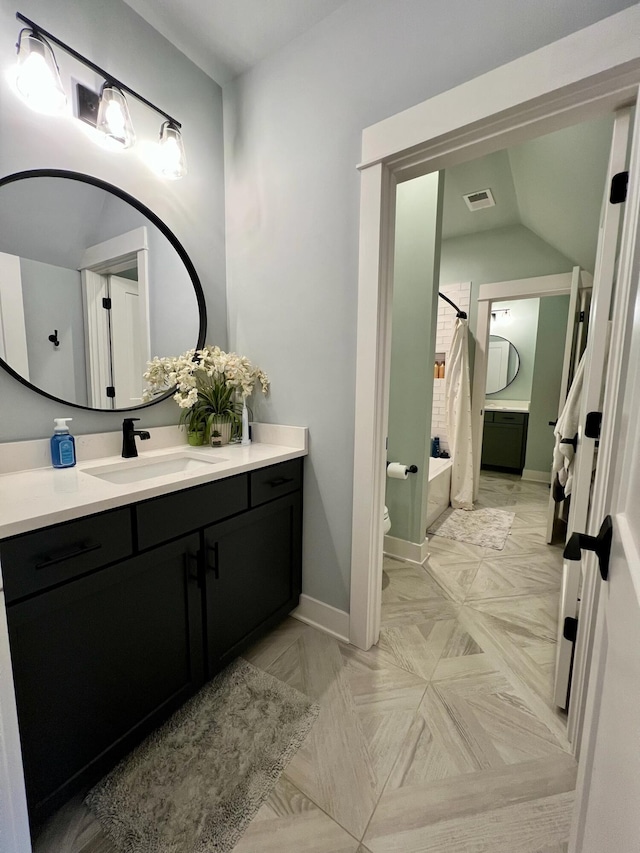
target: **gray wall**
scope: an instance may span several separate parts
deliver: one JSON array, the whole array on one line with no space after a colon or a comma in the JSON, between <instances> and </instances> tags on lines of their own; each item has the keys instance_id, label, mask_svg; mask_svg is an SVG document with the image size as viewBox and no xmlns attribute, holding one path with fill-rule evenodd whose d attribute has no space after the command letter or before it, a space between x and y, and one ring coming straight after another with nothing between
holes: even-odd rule
<instances>
[{"instance_id":1,"label":"gray wall","mask_svg":"<svg viewBox=\"0 0 640 853\"><path fill-rule=\"evenodd\" d=\"M87 405L86 367L80 272L26 259L21 259L20 263L30 381L39 387L48 389L50 393L63 399L77 400L81 404ZM59 347L47 339L54 330L58 331Z\"/></svg>"},{"instance_id":2,"label":"gray wall","mask_svg":"<svg viewBox=\"0 0 640 853\"><path fill-rule=\"evenodd\" d=\"M311 454L306 471L304 592L344 610L349 604L352 493L359 195L358 161L363 128L633 4L626 0L487 0L482 4L463 0L401 0L353 0L224 89L228 203L227 210L230 345L259 363L273 378L271 399L256 406L257 415L271 421L310 426Z\"/></svg>"},{"instance_id":3,"label":"gray wall","mask_svg":"<svg viewBox=\"0 0 640 853\"><path fill-rule=\"evenodd\" d=\"M0 0L0 37L4 48L0 62L0 173L4 175L26 169L50 167L85 172L119 186L154 210L170 227L190 255L203 283L209 316L209 342L227 345L226 320L222 93L218 86L120 0L23 0L20 11L178 118L183 124L189 174L181 181L169 182L156 177L142 160L143 146L113 155L92 142L78 122L36 114L24 105L5 83L5 74L16 58L12 48L20 27L15 19L16 4ZM0 441L49 436L52 417L71 415L75 433L116 430L121 426L122 414L93 413L66 407L36 395L0 370ZM140 143L157 139L161 118L146 108L130 100L132 115ZM96 90L102 82L59 50L55 50L69 98L71 76ZM144 427L176 423L179 413L175 404L169 401L140 412Z\"/></svg>"},{"instance_id":4,"label":"gray wall","mask_svg":"<svg viewBox=\"0 0 640 853\"><path fill-rule=\"evenodd\" d=\"M562 296L545 297L539 300L540 304L537 331L537 339L526 451L525 469L549 474L551 468L554 443L553 429L548 423L557 419L569 302L569 296Z\"/></svg>"},{"instance_id":5,"label":"gray wall","mask_svg":"<svg viewBox=\"0 0 640 853\"><path fill-rule=\"evenodd\" d=\"M406 480L387 479L386 500L392 524L389 535L416 543L424 541L427 506L434 364L441 220L444 174L432 173L398 186L397 199L391 366L387 461L418 465L418 474L409 476Z\"/></svg>"}]
</instances>

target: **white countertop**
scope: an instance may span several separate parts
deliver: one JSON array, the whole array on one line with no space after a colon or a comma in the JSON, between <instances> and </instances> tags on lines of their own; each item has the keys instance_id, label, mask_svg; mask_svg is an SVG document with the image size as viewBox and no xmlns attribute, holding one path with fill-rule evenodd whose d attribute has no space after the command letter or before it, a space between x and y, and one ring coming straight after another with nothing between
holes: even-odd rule
<instances>
[{"instance_id":1,"label":"white countertop","mask_svg":"<svg viewBox=\"0 0 640 853\"><path fill-rule=\"evenodd\" d=\"M484 411L496 411L519 412L529 413L530 401L508 400L496 400L485 400Z\"/></svg>"},{"instance_id":2,"label":"white countertop","mask_svg":"<svg viewBox=\"0 0 640 853\"><path fill-rule=\"evenodd\" d=\"M206 465L191 471L168 474L130 483L115 484L91 475L89 471L106 465L127 466L137 460L122 459L119 454L97 455L101 448L111 448L122 440L120 433L76 437L78 464L71 468L36 467L30 463L42 461L43 446L48 453L48 439L29 442L14 442L0 446L0 469L8 472L0 475L0 539L220 479L291 459L307 455L307 428L256 424L253 428L254 442L247 446L232 444L219 448L189 447L183 434L171 427L151 430L155 446L148 449L138 440L138 459L160 460L165 456L185 451L194 458L217 459L216 464ZM25 466L22 470L15 470L16 458Z\"/></svg>"}]
</instances>

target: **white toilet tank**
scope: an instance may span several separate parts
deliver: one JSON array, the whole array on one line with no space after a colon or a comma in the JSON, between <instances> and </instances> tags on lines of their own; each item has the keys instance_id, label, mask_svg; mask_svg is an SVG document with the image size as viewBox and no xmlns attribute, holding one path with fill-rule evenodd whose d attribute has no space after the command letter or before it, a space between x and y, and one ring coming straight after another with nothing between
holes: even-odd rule
<instances>
[{"instance_id":1,"label":"white toilet tank","mask_svg":"<svg viewBox=\"0 0 640 853\"><path fill-rule=\"evenodd\" d=\"M385 505L384 510L384 519L383 526L384 534L387 535L391 527L391 523L388 509Z\"/></svg>"}]
</instances>

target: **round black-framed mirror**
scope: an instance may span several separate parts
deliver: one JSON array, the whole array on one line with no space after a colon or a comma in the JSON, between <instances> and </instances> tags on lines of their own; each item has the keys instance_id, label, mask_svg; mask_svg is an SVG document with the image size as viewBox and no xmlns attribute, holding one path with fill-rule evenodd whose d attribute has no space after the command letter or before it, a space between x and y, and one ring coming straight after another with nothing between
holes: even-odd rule
<instances>
[{"instance_id":1,"label":"round black-framed mirror","mask_svg":"<svg viewBox=\"0 0 640 853\"><path fill-rule=\"evenodd\" d=\"M19 382L42 396L75 408L104 412L120 412L146 408L171 395L172 391L146 402L142 399L144 365L152 357L173 355L204 346L207 320L204 295L198 275L184 247L164 222L143 203L119 187L90 175L66 170L42 169L17 172L0 179L0 365Z\"/></svg>"},{"instance_id":2,"label":"round black-framed mirror","mask_svg":"<svg viewBox=\"0 0 640 853\"><path fill-rule=\"evenodd\" d=\"M520 355L513 343L504 337L491 334L489 338L487 365L486 394L497 394L513 383L520 371Z\"/></svg>"}]
</instances>

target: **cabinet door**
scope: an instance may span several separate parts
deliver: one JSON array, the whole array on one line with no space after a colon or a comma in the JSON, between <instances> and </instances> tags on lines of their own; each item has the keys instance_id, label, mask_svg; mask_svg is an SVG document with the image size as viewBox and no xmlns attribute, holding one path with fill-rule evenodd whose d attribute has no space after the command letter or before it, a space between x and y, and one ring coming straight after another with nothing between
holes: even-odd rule
<instances>
[{"instance_id":1,"label":"cabinet door","mask_svg":"<svg viewBox=\"0 0 640 853\"><path fill-rule=\"evenodd\" d=\"M298 492L252 510L230 521L211 526L205 530L206 639L209 677L218 670L261 632L292 610L299 602L301 578L301 498Z\"/></svg>"},{"instance_id":2,"label":"cabinet door","mask_svg":"<svg viewBox=\"0 0 640 853\"><path fill-rule=\"evenodd\" d=\"M515 425L490 423L485 425L483 436L481 464L485 465L516 470L521 470L523 466L523 453L524 431L523 425Z\"/></svg>"},{"instance_id":3,"label":"cabinet door","mask_svg":"<svg viewBox=\"0 0 640 853\"><path fill-rule=\"evenodd\" d=\"M201 596L194 564L200 541L196 534L86 576L7 608L10 640L27 791L32 819L46 816L77 789L96 780L158 722L194 692L203 680L203 657Z\"/></svg>"}]
</instances>

